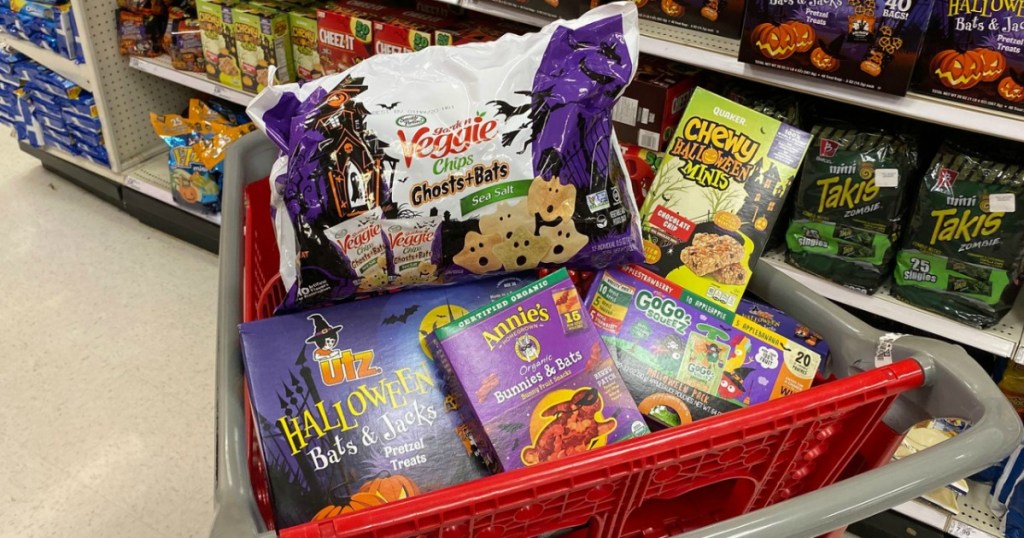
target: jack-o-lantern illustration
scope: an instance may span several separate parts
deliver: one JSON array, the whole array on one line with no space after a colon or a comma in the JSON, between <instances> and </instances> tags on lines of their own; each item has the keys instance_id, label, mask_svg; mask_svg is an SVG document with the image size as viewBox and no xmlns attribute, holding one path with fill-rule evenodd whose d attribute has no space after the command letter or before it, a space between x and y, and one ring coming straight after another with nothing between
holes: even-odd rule
<instances>
[{"instance_id":1,"label":"jack-o-lantern illustration","mask_svg":"<svg viewBox=\"0 0 1024 538\"><path fill-rule=\"evenodd\" d=\"M701 16L710 21L716 21L719 15L719 0L707 0L700 11Z\"/></svg>"},{"instance_id":2,"label":"jack-o-lantern illustration","mask_svg":"<svg viewBox=\"0 0 1024 538\"><path fill-rule=\"evenodd\" d=\"M674 0L661 0L660 5L663 13L668 16L673 18L680 17L684 14L685 10L684 6Z\"/></svg>"},{"instance_id":3,"label":"jack-o-lantern illustration","mask_svg":"<svg viewBox=\"0 0 1024 538\"><path fill-rule=\"evenodd\" d=\"M801 53L809 51L814 45L816 41L816 34L813 28L808 23L799 21L791 21L782 24L789 27L794 32L794 41L795 51Z\"/></svg>"},{"instance_id":4,"label":"jack-o-lantern illustration","mask_svg":"<svg viewBox=\"0 0 1024 538\"><path fill-rule=\"evenodd\" d=\"M960 52L952 49L947 49L936 54L931 63L931 71L942 84L950 89L965 90L973 87L980 82L984 68L984 61L981 55L973 51Z\"/></svg>"},{"instance_id":5,"label":"jack-o-lantern illustration","mask_svg":"<svg viewBox=\"0 0 1024 538\"><path fill-rule=\"evenodd\" d=\"M1012 103L1019 103L1024 102L1024 87L1014 76L1010 75L1003 78L998 85L998 93L1003 99Z\"/></svg>"},{"instance_id":6,"label":"jack-o-lantern illustration","mask_svg":"<svg viewBox=\"0 0 1024 538\"><path fill-rule=\"evenodd\" d=\"M997 80L1004 74L1006 67L1006 57L1000 52L986 48L976 48L971 51L978 54L982 59L981 81L986 82L992 82Z\"/></svg>"},{"instance_id":7,"label":"jack-o-lantern illustration","mask_svg":"<svg viewBox=\"0 0 1024 538\"><path fill-rule=\"evenodd\" d=\"M810 57L811 63L815 68L825 72L835 72L839 67L840 63L839 59L831 55L819 46L812 51Z\"/></svg>"},{"instance_id":8,"label":"jack-o-lantern illustration","mask_svg":"<svg viewBox=\"0 0 1024 538\"><path fill-rule=\"evenodd\" d=\"M378 496L385 502L392 502L400 500L416 495L420 493L418 486L410 479L402 475L392 475L386 472L384 475L370 480L360 487L359 492L372 494Z\"/></svg>"},{"instance_id":9,"label":"jack-o-lantern illustration","mask_svg":"<svg viewBox=\"0 0 1024 538\"><path fill-rule=\"evenodd\" d=\"M754 28L751 34L752 43L766 58L778 60L786 59L793 55L796 50L795 39L795 33L788 25L778 25L771 23L762 23Z\"/></svg>"}]
</instances>

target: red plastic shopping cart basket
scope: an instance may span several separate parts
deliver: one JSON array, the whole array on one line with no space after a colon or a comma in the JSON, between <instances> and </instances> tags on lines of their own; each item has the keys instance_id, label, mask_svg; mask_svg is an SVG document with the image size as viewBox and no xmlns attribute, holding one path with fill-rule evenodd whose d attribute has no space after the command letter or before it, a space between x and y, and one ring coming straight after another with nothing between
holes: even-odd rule
<instances>
[{"instance_id":1,"label":"red plastic shopping cart basket","mask_svg":"<svg viewBox=\"0 0 1024 538\"><path fill-rule=\"evenodd\" d=\"M494 476L329 520L278 530L281 537L526 537L556 533L576 537L751 536L815 536L844 526L987 466L1010 452L1021 438L1021 421L984 373L959 347L924 338L902 337L893 342L893 356L914 358L880 365L874 359L881 333L769 267L761 265L751 286L760 296L804 320L817 320L813 328L831 342L836 381L789 397L610 446L567 459ZM212 532L216 536L256 536L272 527L266 480L245 401L236 323L269 316L284 292L277 274L279 261L271 218L268 181L251 181L266 174L277 151L256 132L234 146L226 164L221 255L221 295L218 343L218 511ZM959 438L886 466L904 431L918 421L938 416L969 419L974 426ZM244 211L242 193L245 185L248 203Z\"/></svg>"}]
</instances>

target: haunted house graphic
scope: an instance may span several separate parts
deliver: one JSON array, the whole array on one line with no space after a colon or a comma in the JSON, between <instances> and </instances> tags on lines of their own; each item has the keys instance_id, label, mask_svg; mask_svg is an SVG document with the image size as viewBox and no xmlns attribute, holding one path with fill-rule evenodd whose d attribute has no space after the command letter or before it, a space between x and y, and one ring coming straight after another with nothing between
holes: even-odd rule
<instances>
[{"instance_id":1,"label":"haunted house graphic","mask_svg":"<svg viewBox=\"0 0 1024 538\"><path fill-rule=\"evenodd\" d=\"M749 180L745 183L746 197L743 204L737 213L744 225L754 225L757 218L762 217L769 220L779 209L778 205L782 202L788 183L781 179L777 166L771 163L766 163L766 158L762 157L753 170ZM765 230L758 230L755 224L754 229L761 234ZM764 168L768 164L768 169Z\"/></svg>"},{"instance_id":2,"label":"haunted house graphic","mask_svg":"<svg viewBox=\"0 0 1024 538\"><path fill-rule=\"evenodd\" d=\"M362 78L347 78L326 97L314 127L324 136L323 170L328 192L328 200L337 216L342 219L357 215L374 208L388 204L397 160L384 154L388 145L367 129L367 118L370 113L363 103L354 99L367 89Z\"/></svg>"}]
</instances>

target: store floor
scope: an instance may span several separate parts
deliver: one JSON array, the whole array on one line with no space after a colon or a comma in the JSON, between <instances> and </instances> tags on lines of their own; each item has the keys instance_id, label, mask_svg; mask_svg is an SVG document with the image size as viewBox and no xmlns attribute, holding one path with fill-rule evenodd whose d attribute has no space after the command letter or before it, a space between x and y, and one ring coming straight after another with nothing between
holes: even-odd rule
<instances>
[{"instance_id":1,"label":"store floor","mask_svg":"<svg viewBox=\"0 0 1024 538\"><path fill-rule=\"evenodd\" d=\"M4 128L0 131L0 290L0 537L52 536L95 537L206 536L213 516L214 452L214 378L217 257L143 225L129 215L42 169L38 161L21 153Z\"/></svg>"},{"instance_id":2,"label":"store floor","mask_svg":"<svg viewBox=\"0 0 1024 538\"><path fill-rule=\"evenodd\" d=\"M18 151L14 139L0 138L0 220L0 537L65 536L79 538L118 536L135 538L207 536L213 515L214 453L214 379L217 258L211 254L139 223L128 215L43 169L38 161Z\"/></svg>"}]
</instances>

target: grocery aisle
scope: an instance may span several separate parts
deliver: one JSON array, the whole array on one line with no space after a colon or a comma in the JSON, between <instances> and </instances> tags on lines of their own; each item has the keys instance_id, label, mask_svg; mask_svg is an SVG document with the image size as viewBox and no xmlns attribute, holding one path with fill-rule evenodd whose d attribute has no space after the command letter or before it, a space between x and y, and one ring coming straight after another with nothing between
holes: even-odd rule
<instances>
[{"instance_id":1,"label":"grocery aisle","mask_svg":"<svg viewBox=\"0 0 1024 538\"><path fill-rule=\"evenodd\" d=\"M37 160L19 152L14 138L0 137L0 154L5 156L0 175L0 394L0 453L6 458L0 469L0 536L205 536L213 516L215 307L217 260L214 255L143 225L128 215L43 169Z\"/></svg>"}]
</instances>

